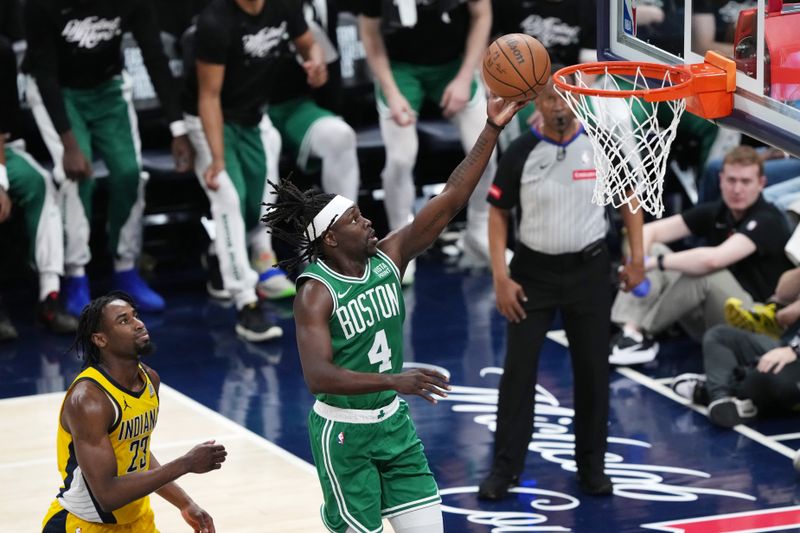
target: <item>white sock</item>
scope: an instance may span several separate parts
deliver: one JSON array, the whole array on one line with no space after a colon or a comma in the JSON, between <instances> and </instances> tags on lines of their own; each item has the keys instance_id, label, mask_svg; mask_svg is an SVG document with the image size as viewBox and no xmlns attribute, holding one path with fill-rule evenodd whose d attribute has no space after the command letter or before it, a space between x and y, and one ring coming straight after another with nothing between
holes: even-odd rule
<instances>
[{"instance_id":1,"label":"white sock","mask_svg":"<svg viewBox=\"0 0 800 533\"><path fill-rule=\"evenodd\" d=\"M441 505L437 505L426 507L398 515L388 519L396 533L444 533Z\"/></svg>"},{"instance_id":2,"label":"white sock","mask_svg":"<svg viewBox=\"0 0 800 533\"><path fill-rule=\"evenodd\" d=\"M39 301L43 301L51 292L59 292L60 282L58 274L50 273L39 273Z\"/></svg>"},{"instance_id":3,"label":"white sock","mask_svg":"<svg viewBox=\"0 0 800 533\"><path fill-rule=\"evenodd\" d=\"M637 329L633 327L629 326L624 326L623 330L623 334L637 342L641 342L643 339L643 334Z\"/></svg>"},{"instance_id":4,"label":"white sock","mask_svg":"<svg viewBox=\"0 0 800 533\"><path fill-rule=\"evenodd\" d=\"M131 270L135 267L135 260L131 258L122 258L118 259L115 259L114 264L114 268L115 272L123 272Z\"/></svg>"},{"instance_id":5,"label":"white sock","mask_svg":"<svg viewBox=\"0 0 800 533\"><path fill-rule=\"evenodd\" d=\"M65 269L66 276L71 277L81 277L85 275L85 268L81 265L77 266L73 266L67 265Z\"/></svg>"}]
</instances>

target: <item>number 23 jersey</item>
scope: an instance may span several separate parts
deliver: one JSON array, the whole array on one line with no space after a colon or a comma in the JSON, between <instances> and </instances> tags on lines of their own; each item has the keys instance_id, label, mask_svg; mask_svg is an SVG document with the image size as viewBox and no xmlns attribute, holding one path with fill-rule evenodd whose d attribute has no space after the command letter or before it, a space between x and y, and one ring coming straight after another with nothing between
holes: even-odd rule
<instances>
[{"instance_id":1,"label":"number 23 jersey","mask_svg":"<svg viewBox=\"0 0 800 533\"><path fill-rule=\"evenodd\" d=\"M113 448L117 463L117 476L124 476L135 472L150 470L150 438L156 424L159 408L158 394L147 372L140 364L139 371L144 385L140 391L132 391L118 384L99 367L90 367L82 371L71 384L70 390L80 381L90 381L104 392L114 408L115 418L108 430L108 438ZM72 435L65 430L59 421L57 435L57 461L63 484L57 496L59 503L70 513L88 522L124 524L133 522L150 509L149 496L138 499L111 512L104 512L97 502L77 463Z\"/></svg>"}]
</instances>

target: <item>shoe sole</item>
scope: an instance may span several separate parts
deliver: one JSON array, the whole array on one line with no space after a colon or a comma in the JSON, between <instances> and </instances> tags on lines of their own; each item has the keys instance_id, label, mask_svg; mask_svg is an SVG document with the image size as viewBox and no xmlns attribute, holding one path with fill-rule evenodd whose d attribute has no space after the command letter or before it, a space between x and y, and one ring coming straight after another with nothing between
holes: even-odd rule
<instances>
[{"instance_id":1,"label":"shoe sole","mask_svg":"<svg viewBox=\"0 0 800 533\"><path fill-rule=\"evenodd\" d=\"M743 421L739 415L735 403L730 400L719 400L712 403L709 407L709 418L715 425L727 428L731 428L742 423Z\"/></svg>"},{"instance_id":2,"label":"shoe sole","mask_svg":"<svg viewBox=\"0 0 800 533\"><path fill-rule=\"evenodd\" d=\"M296 290L294 287L286 289L280 292L270 293L257 286L257 293L261 298L269 300L274 300L285 299L293 297L296 295Z\"/></svg>"},{"instance_id":3,"label":"shoe sole","mask_svg":"<svg viewBox=\"0 0 800 533\"><path fill-rule=\"evenodd\" d=\"M281 327L277 326L272 326L265 331L260 333L249 330L237 324L235 328L237 334L246 340L252 342L264 342L273 339L283 337L283 331Z\"/></svg>"}]
</instances>

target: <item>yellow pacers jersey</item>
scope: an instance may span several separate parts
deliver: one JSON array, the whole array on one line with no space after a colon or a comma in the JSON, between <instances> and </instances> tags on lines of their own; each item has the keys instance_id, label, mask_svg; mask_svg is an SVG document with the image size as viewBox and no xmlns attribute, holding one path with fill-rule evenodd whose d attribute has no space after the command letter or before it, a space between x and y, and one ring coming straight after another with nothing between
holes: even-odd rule
<instances>
[{"instance_id":1,"label":"yellow pacers jersey","mask_svg":"<svg viewBox=\"0 0 800 533\"><path fill-rule=\"evenodd\" d=\"M149 469L151 436L156 424L159 407L158 395L146 371L140 366L140 373L145 385L140 391L131 391L118 384L99 367L90 367L79 374L69 388L82 381L90 381L105 392L115 410L115 420L107 432L117 460L117 475L122 476ZM72 437L62 426L59 419L57 438L57 462L64 483L57 497L58 502L70 513L88 522L118 524L126 524L134 521L150 509L149 497L143 497L109 513L103 511L97 503L77 463Z\"/></svg>"}]
</instances>

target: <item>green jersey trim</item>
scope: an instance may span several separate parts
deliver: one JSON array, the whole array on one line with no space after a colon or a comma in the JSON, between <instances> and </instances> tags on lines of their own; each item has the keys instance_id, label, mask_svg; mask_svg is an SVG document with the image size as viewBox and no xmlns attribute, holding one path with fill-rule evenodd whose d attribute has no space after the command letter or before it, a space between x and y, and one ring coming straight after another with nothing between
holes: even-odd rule
<instances>
[{"instance_id":1,"label":"green jersey trim","mask_svg":"<svg viewBox=\"0 0 800 533\"><path fill-rule=\"evenodd\" d=\"M304 272L298 276L298 280L304 277L314 279L324 284L330 293L333 301L333 308L331 313L331 317L334 315L338 307L338 299L335 292L333 288L325 278L314 273Z\"/></svg>"},{"instance_id":2,"label":"green jersey trim","mask_svg":"<svg viewBox=\"0 0 800 533\"><path fill-rule=\"evenodd\" d=\"M316 262L324 271L334 278L343 281L351 283L364 283L370 278L371 270L370 261L367 261L364 273L361 277L352 277L343 275L335 271L325 264L323 260L319 259Z\"/></svg>"},{"instance_id":3,"label":"green jersey trim","mask_svg":"<svg viewBox=\"0 0 800 533\"><path fill-rule=\"evenodd\" d=\"M377 253L379 257L380 257L390 265L398 281L402 283L402 279L400 273L399 266L395 264L393 260L384 252L378 248Z\"/></svg>"}]
</instances>

